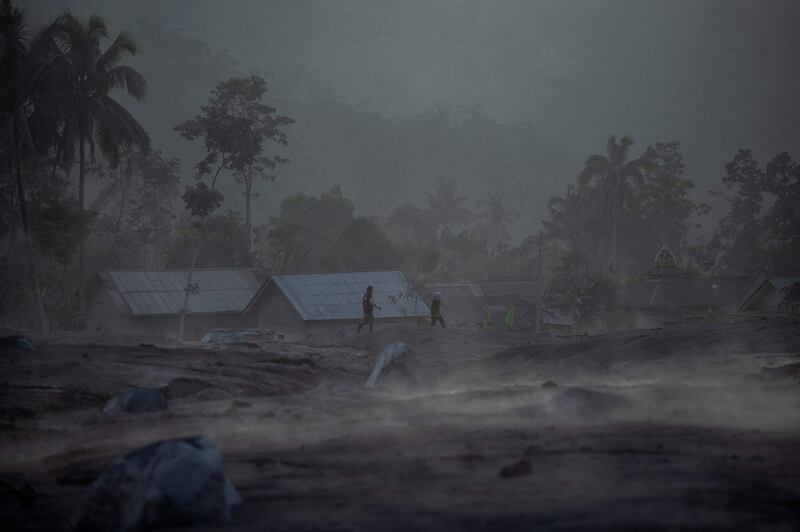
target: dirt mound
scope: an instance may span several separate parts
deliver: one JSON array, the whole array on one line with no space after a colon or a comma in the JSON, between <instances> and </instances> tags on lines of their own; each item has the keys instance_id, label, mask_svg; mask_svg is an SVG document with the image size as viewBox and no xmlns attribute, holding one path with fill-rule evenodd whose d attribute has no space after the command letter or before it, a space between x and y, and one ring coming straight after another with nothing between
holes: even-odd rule
<instances>
[{"instance_id":1,"label":"dirt mound","mask_svg":"<svg viewBox=\"0 0 800 532\"><path fill-rule=\"evenodd\" d=\"M635 403L626 397L613 393L597 391L579 387L570 387L556 391L549 401L550 406L556 411L560 413L582 417L608 415L632 407Z\"/></svg>"}]
</instances>

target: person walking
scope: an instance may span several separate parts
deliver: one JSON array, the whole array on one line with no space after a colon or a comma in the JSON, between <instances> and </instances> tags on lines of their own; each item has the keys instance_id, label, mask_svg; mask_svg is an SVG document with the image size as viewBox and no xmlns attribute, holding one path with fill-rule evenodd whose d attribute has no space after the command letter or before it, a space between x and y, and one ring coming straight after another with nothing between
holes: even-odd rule
<instances>
[{"instance_id":1,"label":"person walking","mask_svg":"<svg viewBox=\"0 0 800 532\"><path fill-rule=\"evenodd\" d=\"M442 328L445 328L445 322L441 313L442 298L440 292L434 292L431 305L431 321L430 325L433 326L435 325L437 321L441 324Z\"/></svg>"},{"instance_id":2,"label":"person walking","mask_svg":"<svg viewBox=\"0 0 800 532\"><path fill-rule=\"evenodd\" d=\"M358 326L357 332L359 334L364 325L368 325L371 333L373 331L374 317L374 308L377 307L378 309L382 308L374 304L373 297L373 286L368 286L362 300L363 319Z\"/></svg>"}]
</instances>

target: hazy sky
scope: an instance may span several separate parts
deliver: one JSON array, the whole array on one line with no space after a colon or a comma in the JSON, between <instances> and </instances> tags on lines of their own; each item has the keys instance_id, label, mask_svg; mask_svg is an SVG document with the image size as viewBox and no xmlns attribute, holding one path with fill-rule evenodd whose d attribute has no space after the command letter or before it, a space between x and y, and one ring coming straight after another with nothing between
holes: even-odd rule
<instances>
[{"instance_id":1,"label":"hazy sky","mask_svg":"<svg viewBox=\"0 0 800 532\"><path fill-rule=\"evenodd\" d=\"M145 16L207 41L213 49L227 48L243 70L256 69L270 74L272 85L293 98L317 98L328 92L386 115L413 115L437 106L477 105L502 122L529 122L548 143L560 144L580 157L602 149L609 133L632 134L639 148L658 140L680 140L691 176L709 186L722 176L722 165L740 147L753 147L762 159L785 150L799 157L800 136L800 0L686 0L412 1L347 1L181 0L51 2L32 0L28 4L54 13L68 7L81 13L102 13L109 21L134 23Z\"/></svg>"}]
</instances>

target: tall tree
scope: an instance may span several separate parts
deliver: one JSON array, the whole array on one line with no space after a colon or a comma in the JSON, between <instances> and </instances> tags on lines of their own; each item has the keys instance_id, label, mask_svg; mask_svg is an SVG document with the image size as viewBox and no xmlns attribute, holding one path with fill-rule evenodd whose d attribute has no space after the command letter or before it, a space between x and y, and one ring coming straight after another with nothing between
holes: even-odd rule
<instances>
[{"instance_id":1,"label":"tall tree","mask_svg":"<svg viewBox=\"0 0 800 532\"><path fill-rule=\"evenodd\" d=\"M728 214L720 219L718 228L710 243L710 248L716 252L716 259L723 269L738 273L747 272L751 273L766 266L763 235L764 225L762 210L762 202L766 191L764 171L760 168L750 149L740 149L733 159L725 165L726 173L722 180L727 190L734 195L724 198L731 204Z\"/></svg>"},{"instance_id":2,"label":"tall tree","mask_svg":"<svg viewBox=\"0 0 800 532\"><path fill-rule=\"evenodd\" d=\"M449 231L452 224L463 224L468 222L472 217L472 213L465 205L468 200L468 196L456 194L456 183L452 181L443 181L437 188L434 194L426 193L428 205L431 212L430 216L438 228L443 228Z\"/></svg>"},{"instance_id":3,"label":"tall tree","mask_svg":"<svg viewBox=\"0 0 800 532\"><path fill-rule=\"evenodd\" d=\"M547 206L550 219L542 221L546 231L547 238L562 244L562 252L572 252L582 258L584 265L599 258L601 232L597 229L602 226L597 221L596 196L596 189L587 185L579 189L572 185L568 185L565 195L552 197L548 202Z\"/></svg>"},{"instance_id":4,"label":"tall tree","mask_svg":"<svg viewBox=\"0 0 800 532\"><path fill-rule=\"evenodd\" d=\"M94 160L96 146L112 167L116 167L120 158L120 148L135 145L143 150L149 150L149 136L132 114L110 95L115 89L123 89L136 101L144 98L146 91L146 80L132 67L118 64L125 57L136 53L136 45L127 33L121 32L104 51L101 47L101 38L108 38L106 23L99 16L92 16L87 20L82 20L67 12L60 18L54 35L63 53L52 62L57 85L53 87L51 97L57 106L62 121L56 146L57 158L67 170L73 163L77 147L79 170L78 193L79 209L85 209L85 186L87 155ZM81 302L81 312L85 314L85 240L79 245L79 258Z\"/></svg>"},{"instance_id":5,"label":"tall tree","mask_svg":"<svg viewBox=\"0 0 800 532\"><path fill-rule=\"evenodd\" d=\"M642 169L649 167L649 162L642 158L628 161L630 149L634 142L632 138L626 135L618 141L615 136L611 134L607 143L606 155L593 154L588 157L584 168L579 175L579 183L585 186L593 180L597 181L603 198L602 205L604 212L608 215L611 228L611 241L610 268L615 272L617 265L617 246L618 222L626 201L633 198L630 181L639 186L643 185Z\"/></svg>"},{"instance_id":6,"label":"tall tree","mask_svg":"<svg viewBox=\"0 0 800 532\"><path fill-rule=\"evenodd\" d=\"M188 312L188 304L190 295L198 293L198 286L192 282L193 274L198 257L204 246L207 231L206 220L223 202L225 196L213 189L209 189L205 183L200 181L193 187L187 186L182 197L185 203L186 209L194 220L192 226L194 234L188 239L194 243L195 249L189 267L186 285L184 289L184 298L180 315L179 328L179 340L183 340L186 316Z\"/></svg>"},{"instance_id":7,"label":"tall tree","mask_svg":"<svg viewBox=\"0 0 800 532\"><path fill-rule=\"evenodd\" d=\"M687 247L685 241L689 228L689 219L694 214L704 214L709 210L708 205L695 203L689 195L694 186L693 182L684 176L684 167L679 142L659 142L652 146L648 146L643 157L649 162L649 166L645 171L645 181L641 191L640 207L644 222L658 246L666 244L674 251Z\"/></svg>"},{"instance_id":8,"label":"tall tree","mask_svg":"<svg viewBox=\"0 0 800 532\"><path fill-rule=\"evenodd\" d=\"M45 40L51 38L48 30L36 37L33 43L29 42L24 12L18 8L12 6L10 0L4 0L0 9L0 78L2 82L0 89L0 139L7 130L13 162L13 172L16 184L16 192L25 242L29 279L37 310L41 329L45 331L50 329L40 292L32 246L31 226L28 209L25 186L22 175L21 162L23 152L33 155L35 151L28 123L28 118L31 104L40 79L37 74L38 62L34 50Z\"/></svg>"},{"instance_id":9,"label":"tall tree","mask_svg":"<svg viewBox=\"0 0 800 532\"><path fill-rule=\"evenodd\" d=\"M794 162L789 154L784 152L777 155L767 164L764 174L765 190L775 198L766 216L766 224L767 231L766 240L770 247L769 251L771 267L782 269L800 269L800 207L800 164ZM793 293L795 297L799 294L800 288L796 288Z\"/></svg>"},{"instance_id":10,"label":"tall tree","mask_svg":"<svg viewBox=\"0 0 800 532\"><path fill-rule=\"evenodd\" d=\"M193 140L203 137L207 155L196 165L198 177L212 175L211 188L215 188L217 179L223 170L231 172L236 182L244 185L245 209L245 225L249 235L252 221L251 212L254 180L259 179L274 180L275 176L271 172L279 165L290 161L277 155L271 157L264 154L266 140L284 145L288 142L283 127L295 122L291 118L275 114L277 110L262 102L267 90L266 81L257 75L240 78L234 77L218 84L211 92L212 96L206 106L201 107L202 113L174 128L186 139Z\"/></svg>"},{"instance_id":11,"label":"tall tree","mask_svg":"<svg viewBox=\"0 0 800 532\"><path fill-rule=\"evenodd\" d=\"M502 243L508 242L510 238L509 226L519 218L519 213L514 208L506 208L500 195L489 191L486 198L482 199L477 202L477 206L479 210L475 217L479 220L476 229L478 236L486 240L492 253L497 252L497 247Z\"/></svg>"}]
</instances>

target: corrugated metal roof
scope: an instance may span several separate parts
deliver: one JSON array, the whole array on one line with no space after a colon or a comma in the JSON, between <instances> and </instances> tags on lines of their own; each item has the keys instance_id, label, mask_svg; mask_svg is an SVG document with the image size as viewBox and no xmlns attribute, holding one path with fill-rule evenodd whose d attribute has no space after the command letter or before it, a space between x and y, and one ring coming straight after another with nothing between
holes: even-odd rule
<instances>
[{"instance_id":1,"label":"corrugated metal roof","mask_svg":"<svg viewBox=\"0 0 800 532\"><path fill-rule=\"evenodd\" d=\"M190 270L102 270L97 273L104 286L117 306L124 312L136 316L144 316L177 314L182 310L185 290ZM242 312L258 289L259 284L252 272L247 269L197 269L193 271L191 282L198 285L197 293L189 295L187 310L191 314L230 312Z\"/></svg>"},{"instance_id":2,"label":"corrugated metal roof","mask_svg":"<svg viewBox=\"0 0 800 532\"><path fill-rule=\"evenodd\" d=\"M404 275L398 271L384 271L382 272L361 272L310 274L279 274L271 276L271 281L277 285L304 320L360 319L362 315L361 301L367 286L373 286L373 302L382 309L375 308L374 312L375 318L391 318L429 316L429 309L423 300L410 287Z\"/></svg>"}]
</instances>

